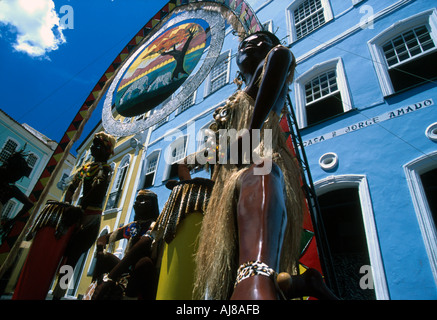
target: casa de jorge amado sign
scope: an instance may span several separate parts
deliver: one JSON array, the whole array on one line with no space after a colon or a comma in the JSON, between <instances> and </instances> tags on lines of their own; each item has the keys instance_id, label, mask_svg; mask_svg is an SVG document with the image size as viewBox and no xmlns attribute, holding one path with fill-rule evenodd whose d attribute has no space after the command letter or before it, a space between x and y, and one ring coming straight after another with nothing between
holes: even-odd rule
<instances>
[{"instance_id":1,"label":"casa de jorge amado sign","mask_svg":"<svg viewBox=\"0 0 437 320\"><path fill-rule=\"evenodd\" d=\"M363 121L358 122L348 126L325 134L317 136L307 140L303 141L303 146L308 147L321 142L346 134L360 130L379 123L399 117L425 108L434 105L433 99L427 99L422 101L390 111L384 113L378 116L370 117Z\"/></svg>"}]
</instances>

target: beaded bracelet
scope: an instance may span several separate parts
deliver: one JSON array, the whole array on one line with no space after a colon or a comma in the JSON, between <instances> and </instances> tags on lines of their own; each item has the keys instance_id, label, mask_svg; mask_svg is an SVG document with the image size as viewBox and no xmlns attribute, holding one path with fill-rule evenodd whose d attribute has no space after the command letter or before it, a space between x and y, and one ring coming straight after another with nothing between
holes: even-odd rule
<instances>
[{"instance_id":1,"label":"beaded bracelet","mask_svg":"<svg viewBox=\"0 0 437 320\"><path fill-rule=\"evenodd\" d=\"M117 281L115 281L112 279L108 277L108 274L104 274L102 281L105 282L111 282L115 284L117 284Z\"/></svg>"},{"instance_id":2,"label":"beaded bracelet","mask_svg":"<svg viewBox=\"0 0 437 320\"><path fill-rule=\"evenodd\" d=\"M238 269L237 274L237 278L234 287L236 287L238 283L250 277L257 275L261 275L269 277L272 277L276 275L276 272L266 264L258 260L256 261L249 261L241 265Z\"/></svg>"}]
</instances>

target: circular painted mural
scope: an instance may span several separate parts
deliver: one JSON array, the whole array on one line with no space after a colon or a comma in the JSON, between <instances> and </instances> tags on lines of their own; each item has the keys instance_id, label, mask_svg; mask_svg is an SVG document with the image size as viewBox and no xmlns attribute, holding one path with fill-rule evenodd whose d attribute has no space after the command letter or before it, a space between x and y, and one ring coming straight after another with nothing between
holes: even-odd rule
<instances>
[{"instance_id":1,"label":"circular painted mural","mask_svg":"<svg viewBox=\"0 0 437 320\"><path fill-rule=\"evenodd\" d=\"M203 19L192 19L175 25L168 29L161 35L143 49L136 59L131 62L118 84L114 94L113 102L118 113L123 116L130 117L145 113L161 103L177 90L189 76L199 62L205 49L209 46L210 38L210 29Z\"/></svg>"},{"instance_id":2,"label":"circular painted mural","mask_svg":"<svg viewBox=\"0 0 437 320\"><path fill-rule=\"evenodd\" d=\"M199 87L213 67L221 51L225 34L225 19L220 13L210 10L195 9L174 13L167 16L160 27L153 31L145 42L139 46L126 62L117 72L106 93L102 114L102 122L105 130L115 136L128 136L144 130L152 126L178 108ZM149 116L130 121L134 117L141 116L151 110L154 112ZM122 121L116 119L118 114L126 118Z\"/></svg>"}]
</instances>

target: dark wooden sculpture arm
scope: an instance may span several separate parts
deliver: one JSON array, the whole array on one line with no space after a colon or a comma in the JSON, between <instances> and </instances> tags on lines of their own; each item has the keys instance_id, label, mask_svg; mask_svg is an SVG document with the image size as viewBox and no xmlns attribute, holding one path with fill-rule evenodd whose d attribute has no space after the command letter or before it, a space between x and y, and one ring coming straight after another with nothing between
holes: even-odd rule
<instances>
[{"instance_id":1,"label":"dark wooden sculpture arm","mask_svg":"<svg viewBox=\"0 0 437 320\"><path fill-rule=\"evenodd\" d=\"M294 62L294 58L290 50L281 46L279 46L274 48L270 54L266 58L264 73L259 84L259 89L256 96L253 115L251 120L250 129L261 129L264 122L271 111L274 111L280 113L285 102L285 96L283 91L288 89L286 85L290 72Z\"/></svg>"},{"instance_id":2,"label":"dark wooden sculpture arm","mask_svg":"<svg viewBox=\"0 0 437 320\"><path fill-rule=\"evenodd\" d=\"M80 183L80 178L79 180L77 173L71 184L67 188L64 200L67 203L71 203L75 191L79 185Z\"/></svg>"},{"instance_id":3,"label":"dark wooden sculpture arm","mask_svg":"<svg viewBox=\"0 0 437 320\"><path fill-rule=\"evenodd\" d=\"M122 238L127 226L124 226L118 229L113 232L109 233L98 238L96 242L97 252L102 252L105 248L108 243L110 238L113 234L113 233L117 233L116 234L114 241L117 241L121 239Z\"/></svg>"},{"instance_id":4,"label":"dark wooden sculpture arm","mask_svg":"<svg viewBox=\"0 0 437 320\"><path fill-rule=\"evenodd\" d=\"M137 261L143 257L150 255L151 249L151 245L152 241L151 238L143 236L129 251L126 255L111 271L108 275L108 278L115 280L117 280L123 273L127 272L128 268L132 265L136 263Z\"/></svg>"}]
</instances>

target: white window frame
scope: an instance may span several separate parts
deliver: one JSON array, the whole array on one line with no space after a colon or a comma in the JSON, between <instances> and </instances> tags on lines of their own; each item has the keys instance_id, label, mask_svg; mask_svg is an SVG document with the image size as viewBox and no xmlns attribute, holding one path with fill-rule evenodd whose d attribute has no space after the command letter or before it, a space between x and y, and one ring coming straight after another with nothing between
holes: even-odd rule
<instances>
[{"instance_id":1,"label":"white window frame","mask_svg":"<svg viewBox=\"0 0 437 320\"><path fill-rule=\"evenodd\" d=\"M172 165L174 164L185 157L187 152L188 146L188 135L184 135L179 137L169 145L166 149L165 159L166 165L162 180L163 181L165 181L169 179L169 177L171 170ZM184 146L184 151L182 157L175 160L172 155L173 150L183 144Z\"/></svg>"},{"instance_id":2,"label":"white window frame","mask_svg":"<svg viewBox=\"0 0 437 320\"><path fill-rule=\"evenodd\" d=\"M116 177L114 180L114 183L112 187L112 191L114 191L122 189L124 183L124 179L121 183L118 183L119 181L122 170L126 170L126 175L130 164L130 155L126 155L121 161L118 167ZM119 184L118 186L116 185Z\"/></svg>"},{"instance_id":3,"label":"white window frame","mask_svg":"<svg viewBox=\"0 0 437 320\"><path fill-rule=\"evenodd\" d=\"M144 185L146 178L147 175L151 173L150 171L149 173L147 172L149 165L150 158L151 159L156 157L156 165L154 171L153 169L154 175L154 177L152 181L151 186L154 186L157 174L157 171L159 163L161 152L160 148L159 150L155 150L149 154L146 158L144 165L144 182L141 184Z\"/></svg>"},{"instance_id":4,"label":"white window frame","mask_svg":"<svg viewBox=\"0 0 437 320\"><path fill-rule=\"evenodd\" d=\"M145 113L138 115L134 117L134 121L144 121L150 116L151 112L151 110L150 110Z\"/></svg>"},{"instance_id":5,"label":"white window frame","mask_svg":"<svg viewBox=\"0 0 437 320\"><path fill-rule=\"evenodd\" d=\"M33 172L35 168L36 168L38 163L40 159L40 157L36 154L31 152L31 154L30 152L26 161L29 167L32 169L30 175L29 173L29 178L30 176ZM28 161L30 156L36 157L34 158L36 159L34 164L32 167L31 165Z\"/></svg>"},{"instance_id":6,"label":"white window frame","mask_svg":"<svg viewBox=\"0 0 437 320\"><path fill-rule=\"evenodd\" d=\"M222 88L226 85L229 84L230 79L231 57L231 50L228 50L221 54L217 59L216 63L211 71L207 77L205 81L205 90L204 95L205 97L217 91ZM213 69L220 63L224 63L222 62L227 61L227 67L225 71L221 73L213 79L212 77ZM213 91L212 90L211 86L213 81L224 75L226 75L226 79L225 83L222 87L218 88Z\"/></svg>"},{"instance_id":7,"label":"white window frame","mask_svg":"<svg viewBox=\"0 0 437 320\"><path fill-rule=\"evenodd\" d=\"M56 182L56 187L63 192L66 190L68 185L71 180L72 176L70 176L71 170L65 169L64 169L61 174L61 176L57 183Z\"/></svg>"},{"instance_id":8,"label":"white window frame","mask_svg":"<svg viewBox=\"0 0 437 320\"><path fill-rule=\"evenodd\" d=\"M273 20L269 20L265 22L264 21L263 26L264 30L274 33L273 26Z\"/></svg>"},{"instance_id":9,"label":"white window frame","mask_svg":"<svg viewBox=\"0 0 437 320\"><path fill-rule=\"evenodd\" d=\"M426 251L428 256L432 273L436 284L437 284L437 231L422 183L420 175L428 171L436 168L435 159L437 156L437 150L429 154L419 157L404 165L403 167L406 177L416 215Z\"/></svg>"},{"instance_id":10,"label":"white window frame","mask_svg":"<svg viewBox=\"0 0 437 320\"><path fill-rule=\"evenodd\" d=\"M126 181L129 172L129 168L131 163L131 156L129 155L125 155L120 162L117 169L110 192L109 192L107 200L105 204L105 210L104 214L111 213L119 210L119 206L121 202L121 195L119 198L119 202L115 207L106 209L107 204L109 200L110 195L115 192L121 192ZM122 180L120 184L119 181L122 171L121 169L125 169L126 171L123 181Z\"/></svg>"},{"instance_id":11,"label":"white window frame","mask_svg":"<svg viewBox=\"0 0 437 320\"><path fill-rule=\"evenodd\" d=\"M19 203L14 199L9 199L3 207L1 212L0 213L1 218L8 218L10 219L14 217L15 216L14 212L18 211L16 210L19 205ZM10 211L6 214L6 210Z\"/></svg>"},{"instance_id":12,"label":"white window frame","mask_svg":"<svg viewBox=\"0 0 437 320\"><path fill-rule=\"evenodd\" d=\"M11 137L8 137L5 141L0 151L1 152L3 151L9 141L11 141L17 144L16 148L15 149L9 156L13 154L13 152L15 152L20 149L21 145L17 140Z\"/></svg>"},{"instance_id":13,"label":"white window frame","mask_svg":"<svg viewBox=\"0 0 437 320\"><path fill-rule=\"evenodd\" d=\"M289 32L289 38L290 36L289 42L290 44L296 41L304 38L308 35L319 29L333 19L333 14L331 6L329 0L320 0L323 8L323 12L325 21L325 23L299 39L298 40L295 25L294 11L298 8L299 5L308 0L294 0L289 6L286 10L287 23Z\"/></svg>"},{"instance_id":14,"label":"white window frame","mask_svg":"<svg viewBox=\"0 0 437 320\"><path fill-rule=\"evenodd\" d=\"M296 114L299 128L303 128L307 126L306 103L305 84L321 74L331 70L335 69L337 77L337 85L341 96L343 108L343 112L346 112L352 109L352 103L350 93L347 82L343 63L341 58L336 58L316 65L300 76L294 81L294 88L296 103L295 107L296 109Z\"/></svg>"},{"instance_id":15,"label":"white window frame","mask_svg":"<svg viewBox=\"0 0 437 320\"><path fill-rule=\"evenodd\" d=\"M366 176L362 175L340 175L336 176L331 176L313 183L318 196L337 189L353 187L357 187L360 201L365 232L373 279L376 298L379 300L390 300L383 263L379 243L372 203L370 193Z\"/></svg>"},{"instance_id":16,"label":"white window frame","mask_svg":"<svg viewBox=\"0 0 437 320\"><path fill-rule=\"evenodd\" d=\"M375 37L368 41L368 45L376 72L383 96L388 96L395 93L389 73L389 69L386 60L382 47L386 42L405 32L421 25L427 25L430 35L436 46L435 51L437 48L437 16L436 9L430 9L397 22L392 25L388 28L381 32ZM423 55L419 55L407 60L411 61Z\"/></svg>"}]
</instances>

